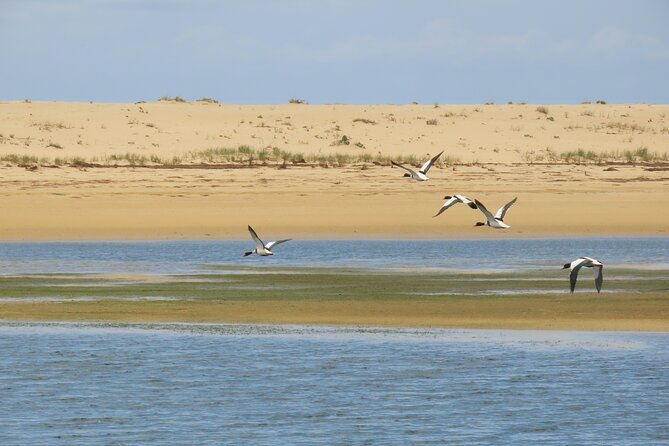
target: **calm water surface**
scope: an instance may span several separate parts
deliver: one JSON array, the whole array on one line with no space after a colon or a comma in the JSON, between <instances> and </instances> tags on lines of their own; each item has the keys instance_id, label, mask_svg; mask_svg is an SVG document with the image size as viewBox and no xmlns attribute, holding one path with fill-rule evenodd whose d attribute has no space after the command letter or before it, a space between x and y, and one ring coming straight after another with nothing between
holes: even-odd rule
<instances>
[{"instance_id":1,"label":"calm water surface","mask_svg":"<svg viewBox=\"0 0 669 446\"><path fill-rule=\"evenodd\" d=\"M125 327L55 324L0 324L0 445L272 445L276 444L483 445L584 445L669 445L669 334L649 334L462 330L434 330L188 325Z\"/></svg>"},{"instance_id":2,"label":"calm water surface","mask_svg":"<svg viewBox=\"0 0 669 446\"><path fill-rule=\"evenodd\" d=\"M86 242L64 243L0 243L0 274L29 274L67 272L172 274L198 272L211 265L248 265L383 268L435 268L465 270L510 270L520 268L554 268L583 255L598 258L607 265L632 265L653 268L669 269L669 237L642 237L624 238L615 238L465 240L411 241L357 240L315 241L295 240L277 247L275 256L267 258L241 257L242 252L253 248L251 241L177 241L151 242Z\"/></svg>"}]
</instances>

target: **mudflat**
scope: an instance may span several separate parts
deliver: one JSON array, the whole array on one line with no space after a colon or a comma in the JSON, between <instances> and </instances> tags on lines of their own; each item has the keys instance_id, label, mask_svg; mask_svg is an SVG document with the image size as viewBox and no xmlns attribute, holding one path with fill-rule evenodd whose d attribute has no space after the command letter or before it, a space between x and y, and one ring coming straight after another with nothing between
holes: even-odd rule
<instances>
[{"instance_id":1,"label":"mudflat","mask_svg":"<svg viewBox=\"0 0 669 446\"><path fill-rule=\"evenodd\" d=\"M133 322L197 322L436 327L642 331L669 331L669 300L666 293L669 283L664 271L614 270L606 273L616 277L615 288L600 294L588 291L586 279L574 295L568 293L568 279L559 271L516 274L371 272L359 270L296 268L263 274L264 268L255 268L245 271L189 276L159 276L108 277L78 275L0 277L0 319L13 320Z\"/></svg>"}]
</instances>

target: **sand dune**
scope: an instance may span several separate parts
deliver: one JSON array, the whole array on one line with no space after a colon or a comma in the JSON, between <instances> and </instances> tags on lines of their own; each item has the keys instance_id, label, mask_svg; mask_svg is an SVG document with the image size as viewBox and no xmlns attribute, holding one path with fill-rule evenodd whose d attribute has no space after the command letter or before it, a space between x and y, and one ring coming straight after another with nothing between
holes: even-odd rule
<instances>
[{"instance_id":1,"label":"sand dune","mask_svg":"<svg viewBox=\"0 0 669 446\"><path fill-rule=\"evenodd\" d=\"M0 240L33 240L135 238L246 238L245 225L251 223L264 233L306 237L499 237L500 231L472 226L482 216L464 206L452 208L438 218L432 218L446 194L464 193L494 209L516 195L520 199L506 218L511 227L503 236L669 234L668 105L388 105L368 106L288 104L284 105L246 106L161 101L137 104L39 103L22 102L0 103L0 210ZM235 147L246 144L254 154L278 150L294 154L282 169L277 160L239 159L222 169L202 157L202 150ZM445 161L430 171L431 180L423 184L407 181L398 170L374 161L402 157L419 161L443 149ZM343 166L331 168L320 167L334 164L317 160L337 153L350 156ZM580 150L586 154L585 164L576 164L565 155ZM306 164L290 162L300 158L310 158ZM121 167L86 167L88 163Z\"/></svg>"}]
</instances>

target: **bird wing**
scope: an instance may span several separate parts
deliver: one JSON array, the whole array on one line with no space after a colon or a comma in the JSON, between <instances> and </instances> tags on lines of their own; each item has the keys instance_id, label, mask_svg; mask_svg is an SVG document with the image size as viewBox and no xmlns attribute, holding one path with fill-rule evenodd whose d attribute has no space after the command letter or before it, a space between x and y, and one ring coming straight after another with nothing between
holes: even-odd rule
<instances>
[{"instance_id":1,"label":"bird wing","mask_svg":"<svg viewBox=\"0 0 669 446\"><path fill-rule=\"evenodd\" d=\"M570 289L572 293L574 292L576 284L579 269L581 268L579 267L571 270L570 277Z\"/></svg>"},{"instance_id":2,"label":"bird wing","mask_svg":"<svg viewBox=\"0 0 669 446\"><path fill-rule=\"evenodd\" d=\"M420 170L422 173L426 174L428 171L436 161L443 153L443 151L438 154L427 161L423 164Z\"/></svg>"},{"instance_id":3,"label":"bird wing","mask_svg":"<svg viewBox=\"0 0 669 446\"><path fill-rule=\"evenodd\" d=\"M495 215L495 218L503 221L504 218L508 210L514 205L517 200L517 197L499 209Z\"/></svg>"},{"instance_id":4,"label":"bird wing","mask_svg":"<svg viewBox=\"0 0 669 446\"><path fill-rule=\"evenodd\" d=\"M403 169L409 172L413 175L416 174L414 173L416 172L411 169L404 166L393 161L391 161L391 163L392 165Z\"/></svg>"},{"instance_id":5,"label":"bird wing","mask_svg":"<svg viewBox=\"0 0 669 446\"><path fill-rule=\"evenodd\" d=\"M252 227L249 224L248 229L248 230L258 249L259 250L263 250L264 246L264 244Z\"/></svg>"},{"instance_id":6,"label":"bird wing","mask_svg":"<svg viewBox=\"0 0 669 446\"><path fill-rule=\"evenodd\" d=\"M576 284L578 273L581 268L589 261L583 258L578 259L573 261L570 267L571 271L570 276L570 288L572 293L574 292Z\"/></svg>"},{"instance_id":7,"label":"bird wing","mask_svg":"<svg viewBox=\"0 0 669 446\"><path fill-rule=\"evenodd\" d=\"M598 294L601 290L603 282L603 266L598 266L600 267L595 267L595 282L596 288L598 292Z\"/></svg>"},{"instance_id":8,"label":"bird wing","mask_svg":"<svg viewBox=\"0 0 669 446\"><path fill-rule=\"evenodd\" d=\"M481 202L475 199L475 203L480 211L485 215L486 219L490 222L494 222L495 218L487 209Z\"/></svg>"},{"instance_id":9,"label":"bird wing","mask_svg":"<svg viewBox=\"0 0 669 446\"><path fill-rule=\"evenodd\" d=\"M291 240L293 239L282 239L284 240L272 241L271 241L265 245L265 247L266 249L271 251L272 248L277 245Z\"/></svg>"},{"instance_id":10,"label":"bird wing","mask_svg":"<svg viewBox=\"0 0 669 446\"><path fill-rule=\"evenodd\" d=\"M450 199L445 202L439 210L437 214L432 217L437 217L447 209L451 207L457 203L458 199L455 197L451 197Z\"/></svg>"},{"instance_id":11,"label":"bird wing","mask_svg":"<svg viewBox=\"0 0 669 446\"><path fill-rule=\"evenodd\" d=\"M477 209L477 207L475 203L467 197L463 195L462 195L457 194L453 196L456 197L462 202L467 205L471 208L473 209Z\"/></svg>"}]
</instances>

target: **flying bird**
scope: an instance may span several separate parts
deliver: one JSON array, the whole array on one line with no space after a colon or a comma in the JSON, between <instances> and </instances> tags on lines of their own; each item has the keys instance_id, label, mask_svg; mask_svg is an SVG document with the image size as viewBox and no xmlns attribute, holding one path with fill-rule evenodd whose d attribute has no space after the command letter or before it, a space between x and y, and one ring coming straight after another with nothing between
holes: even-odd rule
<instances>
[{"instance_id":1,"label":"flying bird","mask_svg":"<svg viewBox=\"0 0 669 446\"><path fill-rule=\"evenodd\" d=\"M423 164L419 171L415 171L391 160L391 165L398 167L407 171L404 175L404 177L409 177L414 180L419 181L426 181L429 179L426 175L428 171L436 161L443 153L443 151L438 154L427 161Z\"/></svg>"},{"instance_id":2,"label":"flying bird","mask_svg":"<svg viewBox=\"0 0 669 446\"><path fill-rule=\"evenodd\" d=\"M482 226L487 225L493 228L500 229L506 229L512 227L508 225L503 221L507 212L509 208L513 206L517 200L517 197L499 209L495 215L493 216L481 202L475 199L475 203L478 208L485 216L487 220L486 222L477 222L474 226Z\"/></svg>"},{"instance_id":3,"label":"flying bird","mask_svg":"<svg viewBox=\"0 0 669 446\"><path fill-rule=\"evenodd\" d=\"M452 196L445 196L444 199L447 200L442 206L434 217L436 217L443 213L444 211L458 203L466 204L473 209L477 209L477 205L470 199L463 195L456 194Z\"/></svg>"},{"instance_id":4,"label":"flying bird","mask_svg":"<svg viewBox=\"0 0 669 446\"><path fill-rule=\"evenodd\" d=\"M593 258L587 257L581 257L571 262L564 264L563 269L569 268L571 270L570 277L570 289L572 294L575 289L578 273L582 267L591 268L595 268L595 285L598 293L600 292L603 282L603 264L599 261Z\"/></svg>"},{"instance_id":5,"label":"flying bird","mask_svg":"<svg viewBox=\"0 0 669 446\"><path fill-rule=\"evenodd\" d=\"M256 245L256 247L254 250L246 252L242 255L245 257L252 254L256 254L260 256L269 256L274 255L271 249L275 246L282 243L292 240L293 239L287 239L269 242L266 244L260 239L254 230L249 224L248 229L250 234Z\"/></svg>"}]
</instances>

